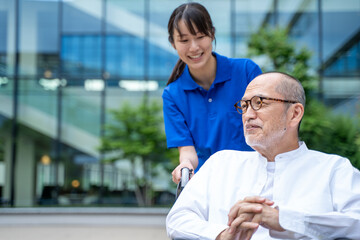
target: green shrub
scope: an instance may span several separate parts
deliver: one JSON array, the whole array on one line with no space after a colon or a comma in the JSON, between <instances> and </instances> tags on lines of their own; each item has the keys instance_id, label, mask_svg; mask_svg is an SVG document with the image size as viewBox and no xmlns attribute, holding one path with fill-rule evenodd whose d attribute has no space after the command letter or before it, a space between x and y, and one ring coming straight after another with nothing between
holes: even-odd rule
<instances>
[{"instance_id":1,"label":"green shrub","mask_svg":"<svg viewBox=\"0 0 360 240\"><path fill-rule=\"evenodd\" d=\"M349 159L356 168L360 169L360 127L358 122L348 116L340 115L336 115L331 112L329 108L326 107L320 102L313 100L307 107L305 111L305 115L301 124L300 133L301 140L305 141L309 148L321 151L328 153L340 155Z\"/></svg>"}]
</instances>

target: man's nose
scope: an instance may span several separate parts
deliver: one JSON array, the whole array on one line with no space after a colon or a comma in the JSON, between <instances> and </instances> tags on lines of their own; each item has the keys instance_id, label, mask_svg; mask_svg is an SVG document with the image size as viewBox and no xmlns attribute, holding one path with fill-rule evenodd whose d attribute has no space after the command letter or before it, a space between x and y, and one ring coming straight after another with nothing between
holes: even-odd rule
<instances>
[{"instance_id":1,"label":"man's nose","mask_svg":"<svg viewBox=\"0 0 360 240\"><path fill-rule=\"evenodd\" d=\"M256 114L257 114L255 110L249 105L245 113L241 114L243 115L243 120L245 121L249 121L247 120L252 119L256 118Z\"/></svg>"}]
</instances>

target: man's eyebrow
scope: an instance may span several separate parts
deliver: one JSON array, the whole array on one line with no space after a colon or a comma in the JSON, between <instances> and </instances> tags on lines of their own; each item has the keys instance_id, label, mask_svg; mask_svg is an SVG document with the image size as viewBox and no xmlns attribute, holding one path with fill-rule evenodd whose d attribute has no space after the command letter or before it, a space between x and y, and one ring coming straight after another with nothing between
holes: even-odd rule
<instances>
[{"instance_id":1,"label":"man's eyebrow","mask_svg":"<svg viewBox=\"0 0 360 240\"><path fill-rule=\"evenodd\" d=\"M255 95L254 95L248 99L247 100L249 100L254 97L256 96L259 97L267 97L265 95L261 94L257 94ZM245 100L247 99L244 99L244 96L241 100Z\"/></svg>"},{"instance_id":2,"label":"man's eyebrow","mask_svg":"<svg viewBox=\"0 0 360 240\"><path fill-rule=\"evenodd\" d=\"M244 96L240 99L243 100L248 100L244 98ZM251 97L250 98L251 100Z\"/></svg>"},{"instance_id":3,"label":"man's eyebrow","mask_svg":"<svg viewBox=\"0 0 360 240\"><path fill-rule=\"evenodd\" d=\"M255 96L256 96L258 95L254 95L252 96L248 99L244 99L246 98L242 97L241 100L248 100Z\"/></svg>"}]
</instances>

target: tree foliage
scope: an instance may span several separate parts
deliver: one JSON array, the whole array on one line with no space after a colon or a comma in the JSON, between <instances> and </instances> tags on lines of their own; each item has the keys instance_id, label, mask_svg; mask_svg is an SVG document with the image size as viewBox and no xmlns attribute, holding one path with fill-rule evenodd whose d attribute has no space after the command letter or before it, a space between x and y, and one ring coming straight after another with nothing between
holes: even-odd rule
<instances>
[{"instance_id":1,"label":"tree foliage","mask_svg":"<svg viewBox=\"0 0 360 240\"><path fill-rule=\"evenodd\" d=\"M153 190L151 184L151 180L156 173L152 169L159 164L167 166L170 170L173 166L170 159L176 158L176 151L167 149L165 135L163 128L163 120L161 114L161 106L156 102L150 103L146 99L138 106L132 106L126 102L120 109L111 110L112 122L105 127L105 135L102 139L100 149L105 155L105 161L112 162L119 160L129 160L131 163L131 173L135 187L135 192L138 203L142 206L147 205L151 205ZM140 160L143 174L139 175L136 170L137 164Z\"/></svg>"},{"instance_id":2,"label":"tree foliage","mask_svg":"<svg viewBox=\"0 0 360 240\"><path fill-rule=\"evenodd\" d=\"M309 74L309 66L308 61L312 54L307 48L303 47L297 51L294 43L288 40L288 34L286 29L277 28L273 29L264 26L259 32L252 35L248 43L249 50L248 54L250 57L255 56L261 56L267 58L267 63L262 66L263 71L268 71L275 70L285 72L297 77L301 81L306 93L309 93L316 88L316 78Z\"/></svg>"},{"instance_id":3,"label":"tree foliage","mask_svg":"<svg viewBox=\"0 0 360 240\"><path fill-rule=\"evenodd\" d=\"M296 49L295 44L289 40L287 29L264 27L259 32L252 34L248 42L249 57L261 57L266 60L261 68L264 72L273 70L285 72L295 77L301 81L306 93L307 102L306 103L305 114L302 121L300 132L300 138L305 141L309 148L329 153L334 153L349 158L354 166L360 169L360 122L347 116L340 116L333 113L330 108L326 106L316 98L316 88L318 81L317 77L310 74L311 70L308 63L312 53L304 47L300 49Z\"/></svg>"}]
</instances>

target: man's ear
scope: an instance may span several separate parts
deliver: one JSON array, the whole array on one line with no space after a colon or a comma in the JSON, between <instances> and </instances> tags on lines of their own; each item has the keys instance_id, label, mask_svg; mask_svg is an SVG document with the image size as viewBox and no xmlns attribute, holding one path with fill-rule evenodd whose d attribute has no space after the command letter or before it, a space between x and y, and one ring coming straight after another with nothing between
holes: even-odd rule
<instances>
[{"instance_id":1,"label":"man's ear","mask_svg":"<svg viewBox=\"0 0 360 240\"><path fill-rule=\"evenodd\" d=\"M173 43L171 43L172 47L176 50L175 44Z\"/></svg>"},{"instance_id":2,"label":"man's ear","mask_svg":"<svg viewBox=\"0 0 360 240\"><path fill-rule=\"evenodd\" d=\"M291 106L291 111L289 111L291 115L290 114L290 119L291 125L297 126L300 122L303 117L304 113L304 106L300 103L296 103Z\"/></svg>"}]
</instances>

